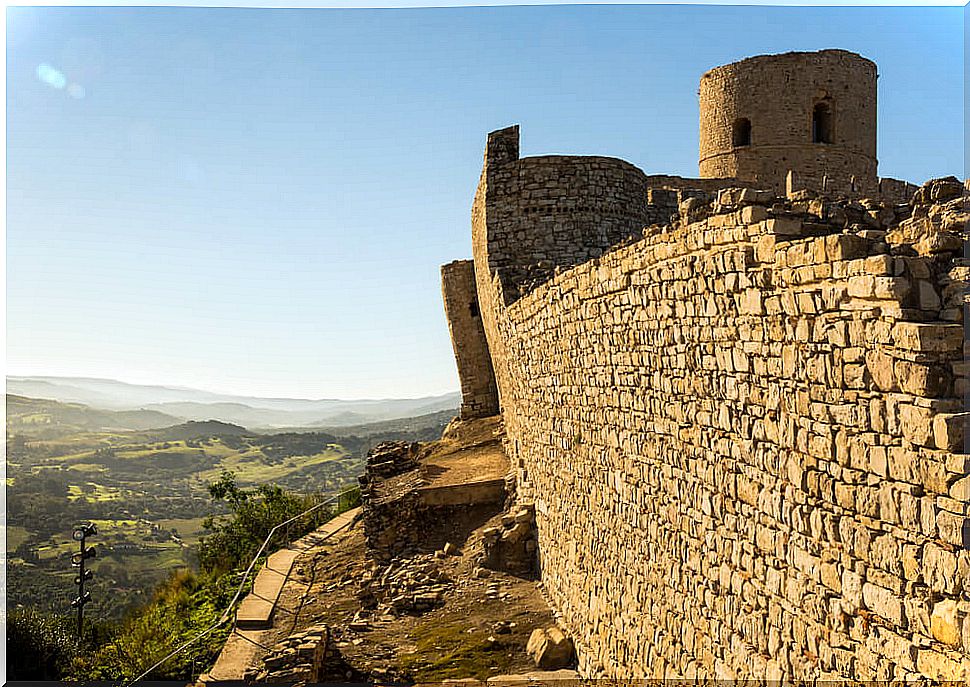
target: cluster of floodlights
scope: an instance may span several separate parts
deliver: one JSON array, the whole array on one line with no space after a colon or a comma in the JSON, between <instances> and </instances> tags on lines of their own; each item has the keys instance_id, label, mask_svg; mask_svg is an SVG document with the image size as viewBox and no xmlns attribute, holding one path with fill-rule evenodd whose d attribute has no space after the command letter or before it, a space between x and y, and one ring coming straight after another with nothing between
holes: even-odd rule
<instances>
[{"instance_id":1,"label":"cluster of floodlights","mask_svg":"<svg viewBox=\"0 0 970 687\"><path fill-rule=\"evenodd\" d=\"M91 599L91 592L85 592L84 587L85 582L93 577L93 571L85 568L85 560L96 558L97 552L96 548L86 546L86 538L97 534L97 528L92 522L75 528L73 534L73 539L79 542L79 551L71 555L71 564L78 569L78 573L73 580L78 587L78 595L70 604L77 609L77 632L79 639L82 635L83 623L83 608Z\"/></svg>"}]
</instances>

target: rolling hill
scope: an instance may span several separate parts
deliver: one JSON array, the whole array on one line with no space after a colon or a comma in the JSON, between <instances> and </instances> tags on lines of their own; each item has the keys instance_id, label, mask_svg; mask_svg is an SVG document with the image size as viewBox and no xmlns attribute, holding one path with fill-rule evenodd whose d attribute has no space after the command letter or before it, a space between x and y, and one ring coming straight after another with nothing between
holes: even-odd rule
<instances>
[{"instance_id":1,"label":"rolling hill","mask_svg":"<svg viewBox=\"0 0 970 687\"><path fill-rule=\"evenodd\" d=\"M156 410L138 410L116 411L98 409L77 403L67 403L54 400L40 399L6 394L6 424L8 433L20 433L53 435L86 431L135 431L161 428L177 424L180 419Z\"/></svg>"},{"instance_id":2,"label":"rolling hill","mask_svg":"<svg viewBox=\"0 0 970 687\"><path fill-rule=\"evenodd\" d=\"M244 426L254 430L270 430L282 427L291 428L358 425L410 417L457 409L461 398L457 392L436 396L408 399L366 399L360 400L276 398L237 396L185 388L134 384L104 379L43 376L7 376L7 392L21 396L48 399L70 404L85 403L91 410L124 411L153 411L169 417L172 424L182 421L211 419Z\"/></svg>"}]
</instances>

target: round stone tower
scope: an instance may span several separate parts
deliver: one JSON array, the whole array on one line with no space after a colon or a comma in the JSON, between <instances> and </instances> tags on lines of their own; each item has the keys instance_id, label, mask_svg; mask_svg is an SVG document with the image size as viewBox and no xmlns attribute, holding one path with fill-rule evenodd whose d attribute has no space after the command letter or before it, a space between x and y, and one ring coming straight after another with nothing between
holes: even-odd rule
<instances>
[{"instance_id":1,"label":"round stone tower","mask_svg":"<svg viewBox=\"0 0 970 687\"><path fill-rule=\"evenodd\" d=\"M831 49L817 52L796 52L755 57L712 69L703 75L700 82L700 123L699 174L705 178L733 177L766 188L784 192L788 173L792 169L800 178L820 181L824 178L860 189L876 185L876 64L852 52Z\"/></svg>"}]
</instances>

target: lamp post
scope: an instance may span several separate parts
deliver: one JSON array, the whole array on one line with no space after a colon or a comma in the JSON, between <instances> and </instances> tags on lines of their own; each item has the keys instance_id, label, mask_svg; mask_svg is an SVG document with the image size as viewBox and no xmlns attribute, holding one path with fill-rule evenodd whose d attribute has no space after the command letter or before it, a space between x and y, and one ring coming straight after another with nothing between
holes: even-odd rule
<instances>
[{"instance_id":1,"label":"lamp post","mask_svg":"<svg viewBox=\"0 0 970 687\"><path fill-rule=\"evenodd\" d=\"M86 548L86 537L97 535L97 528L92 522L74 529L73 539L79 542L79 552L72 554L71 564L78 569L78 574L75 578L75 583L78 587L78 595L71 603L77 610L77 633L79 643L82 637L83 623L83 608L90 600L90 592L85 592L84 587L85 581L93 578L93 571L85 569L85 561L89 558L95 558L97 553L96 548Z\"/></svg>"}]
</instances>

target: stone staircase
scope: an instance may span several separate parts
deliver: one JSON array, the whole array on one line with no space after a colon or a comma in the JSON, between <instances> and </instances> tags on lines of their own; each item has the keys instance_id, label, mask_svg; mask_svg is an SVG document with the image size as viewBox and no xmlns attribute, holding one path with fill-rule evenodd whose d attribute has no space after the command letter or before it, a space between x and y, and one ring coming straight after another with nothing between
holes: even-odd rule
<instances>
[{"instance_id":1,"label":"stone staircase","mask_svg":"<svg viewBox=\"0 0 970 687\"><path fill-rule=\"evenodd\" d=\"M361 514L361 508L356 508L337 516L289 546L270 555L265 566L257 574L252 591L242 602L237 611L235 625L211 671L199 677L199 683L210 685L243 681L246 670L257 663L268 651L267 642L272 642L274 614L282 592L287 583L294 563L298 557L307 551L322 544L357 521Z\"/></svg>"}]
</instances>

